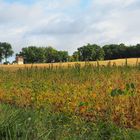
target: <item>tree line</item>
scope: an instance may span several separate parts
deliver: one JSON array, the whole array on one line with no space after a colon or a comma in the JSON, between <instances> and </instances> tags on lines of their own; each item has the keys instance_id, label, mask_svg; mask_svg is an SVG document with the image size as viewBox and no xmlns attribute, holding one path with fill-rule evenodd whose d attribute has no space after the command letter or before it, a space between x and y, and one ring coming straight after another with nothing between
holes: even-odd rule
<instances>
[{"instance_id":1,"label":"tree line","mask_svg":"<svg viewBox=\"0 0 140 140\"><path fill-rule=\"evenodd\" d=\"M126 44L111 44L102 46L102 47L98 45L94 44L88 44L84 46L77 49L77 51L73 53L74 60L77 61L87 61L104 60L109 60L123 58L129 58L140 57L140 44L129 46L124 45Z\"/></svg>"},{"instance_id":2,"label":"tree line","mask_svg":"<svg viewBox=\"0 0 140 140\"><path fill-rule=\"evenodd\" d=\"M24 59L25 63L44 63L59 62L64 62L68 61L68 58L69 56L67 51L59 51L51 47L44 47L28 46L30 47L22 48L22 50L19 54L15 54L18 56L22 56Z\"/></svg>"},{"instance_id":3,"label":"tree line","mask_svg":"<svg viewBox=\"0 0 140 140\"><path fill-rule=\"evenodd\" d=\"M105 60L109 60L121 58L129 58L140 57L140 44L128 46L124 44L111 44L102 46L95 44L88 44L81 47L80 47L71 55L68 54L68 51L63 51L57 50L52 47L43 47L31 46L23 48L22 48L21 52L17 53L16 56L21 56L24 58L24 62L27 63L47 63L58 62L77 61L88 61ZM7 62L7 58L13 55L14 53L11 44L4 42L5 43L0 42L0 63L4 58L6 63Z\"/></svg>"}]
</instances>

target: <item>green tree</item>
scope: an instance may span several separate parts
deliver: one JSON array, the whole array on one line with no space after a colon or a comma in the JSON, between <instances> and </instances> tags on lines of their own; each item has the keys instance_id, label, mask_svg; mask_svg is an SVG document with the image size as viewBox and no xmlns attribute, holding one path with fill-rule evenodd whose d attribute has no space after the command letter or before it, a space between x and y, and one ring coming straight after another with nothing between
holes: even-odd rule
<instances>
[{"instance_id":1,"label":"green tree","mask_svg":"<svg viewBox=\"0 0 140 140\"><path fill-rule=\"evenodd\" d=\"M103 49L105 53L105 57L106 61L108 58L108 60L113 59L124 58L126 58L131 55L127 55L129 54L129 50L127 49L128 47L124 45L126 44L120 43L122 44L117 45L119 44L112 44L103 46Z\"/></svg>"},{"instance_id":2,"label":"green tree","mask_svg":"<svg viewBox=\"0 0 140 140\"><path fill-rule=\"evenodd\" d=\"M0 46L0 62L2 62L3 56L3 50Z\"/></svg>"},{"instance_id":3,"label":"green tree","mask_svg":"<svg viewBox=\"0 0 140 140\"><path fill-rule=\"evenodd\" d=\"M58 51L57 54L58 58L58 62L67 62L69 57L68 52L66 51Z\"/></svg>"},{"instance_id":4,"label":"green tree","mask_svg":"<svg viewBox=\"0 0 140 140\"><path fill-rule=\"evenodd\" d=\"M72 56L73 56L74 61L79 61L79 58L80 56L78 51L75 51Z\"/></svg>"},{"instance_id":5,"label":"green tree","mask_svg":"<svg viewBox=\"0 0 140 140\"><path fill-rule=\"evenodd\" d=\"M4 42L2 43L0 43L0 60L1 62L4 57L5 61L6 62L7 62L7 58L13 55L14 52L13 52L11 44Z\"/></svg>"},{"instance_id":6,"label":"green tree","mask_svg":"<svg viewBox=\"0 0 140 140\"><path fill-rule=\"evenodd\" d=\"M37 47L39 48L36 48L36 54L35 52L36 56L36 62L39 63L44 63L45 61L45 48L41 47Z\"/></svg>"},{"instance_id":7,"label":"green tree","mask_svg":"<svg viewBox=\"0 0 140 140\"><path fill-rule=\"evenodd\" d=\"M103 49L105 53L105 59L108 60L112 59L116 59L120 57L119 54L120 56L119 45L115 44L109 44L111 45L107 45L103 46Z\"/></svg>"},{"instance_id":8,"label":"green tree","mask_svg":"<svg viewBox=\"0 0 140 140\"><path fill-rule=\"evenodd\" d=\"M25 63L33 63L37 62L37 57L36 56L37 50L36 46L28 46L30 47L22 48L22 53L21 51L19 55L23 56L24 58Z\"/></svg>"},{"instance_id":9,"label":"green tree","mask_svg":"<svg viewBox=\"0 0 140 140\"><path fill-rule=\"evenodd\" d=\"M25 60L25 63L41 63L45 62L45 48L41 47L32 46L28 46L30 47L22 48L22 53L21 51L19 55L23 56Z\"/></svg>"},{"instance_id":10,"label":"green tree","mask_svg":"<svg viewBox=\"0 0 140 140\"><path fill-rule=\"evenodd\" d=\"M58 58L57 55L57 50L51 47L46 47L45 50L45 60L47 63L56 62Z\"/></svg>"},{"instance_id":11,"label":"green tree","mask_svg":"<svg viewBox=\"0 0 140 140\"><path fill-rule=\"evenodd\" d=\"M23 56L24 58L25 63L41 63L48 62L46 63L57 62L66 62L68 59L69 58L68 53L67 51L58 51L55 49L51 47L44 47L28 46L30 47L22 48L22 51L18 54L16 55Z\"/></svg>"},{"instance_id":12,"label":"green tree","mask_svg":"<svg viewBox=\"0 0 140 140\"><path fill-rule=\"evenodd\" d=\"M78 53L79 57L79 60L82 61L92 61L104 59L104 50L99 46L95 44L86 44L88 45L78 48L78 52L77 52L74 54L72 55L76 56Z\"/></svg>"}]
</instances>

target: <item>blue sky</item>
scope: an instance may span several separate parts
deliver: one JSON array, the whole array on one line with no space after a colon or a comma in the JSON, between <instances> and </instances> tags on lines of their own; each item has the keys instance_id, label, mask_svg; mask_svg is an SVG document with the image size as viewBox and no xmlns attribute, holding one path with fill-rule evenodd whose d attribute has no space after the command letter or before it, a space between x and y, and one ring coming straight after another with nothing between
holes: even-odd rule
<instances>
[{"instance_id":1,"label":"blue sky","mask_svg":"<svg viewBox=\"0 0 140 140\"><path fill-rule=\"evenodd\" d=\"M6 41L12 44L13 48L16 53L20 51L22 47L26 47L30 45L45 46L52 46L57 49L62 50L67 50L71 54L79 47L88 43L96 43L102 45L110 43L125 43L129 45L134 44L140 43L140 27L139 29L140 21L140 0L0 0L0 41L2 42Z\"/></svg>"},{"instance_id":2,"label":"blue sky","mask_svg":"<svg viewBox=\"0 0 140 140\"><path fill-rule=\"evenodd\" d=\"M37 1L35 0L4 0L9 3L12 3L19 2L17 3L28 4L26 5L31 4Z\"/></svg>"}]
</instances>

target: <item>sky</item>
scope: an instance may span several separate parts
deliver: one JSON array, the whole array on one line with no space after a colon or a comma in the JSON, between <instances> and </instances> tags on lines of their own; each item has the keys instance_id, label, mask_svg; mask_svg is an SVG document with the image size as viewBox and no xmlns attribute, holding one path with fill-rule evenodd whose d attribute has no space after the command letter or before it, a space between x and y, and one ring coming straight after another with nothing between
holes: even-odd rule
<instances>
[{"instance_id":1,"label":"sky","mask_svg":"<svg viewBox=\"0 0 140 140\"><path fill-rule=\"evenodd\" d=\"M115 43L124 43L128 45L132 45L140 43L140 0L0 0L0 42L9 42L12 46L15 52L16 53L22 50L20 49L31 45L42 46L51 46L59 50L65 50L72 54L77 48L89 43L93 44L93 43L101 45Z\"/></svg>"}]
</instances>

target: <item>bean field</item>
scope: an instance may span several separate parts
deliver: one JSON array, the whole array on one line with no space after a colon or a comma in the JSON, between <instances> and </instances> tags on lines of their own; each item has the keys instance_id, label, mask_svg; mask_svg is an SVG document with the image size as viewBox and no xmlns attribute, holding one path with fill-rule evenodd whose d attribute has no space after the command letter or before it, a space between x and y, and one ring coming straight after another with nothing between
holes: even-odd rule
<instances>
[{"instance_id":1,"label":"bean field","mask_svg":"<svg viewBox=\"0 0 140 140\"><path fill-rule=\"evenodd\" d=\"M14 70L4 68L0 68L0 139L3 140L110 140L140 140L140 65L134 66L130 66L126 65L122 66L110 66L110 64L103 66L86 63L83 65L76 63L72 66L68 65L68 67L58 66L54 68L52 64L47 67L39 67L35 66L31 67L21 68Z\"/></svg>"}]
</instances>

